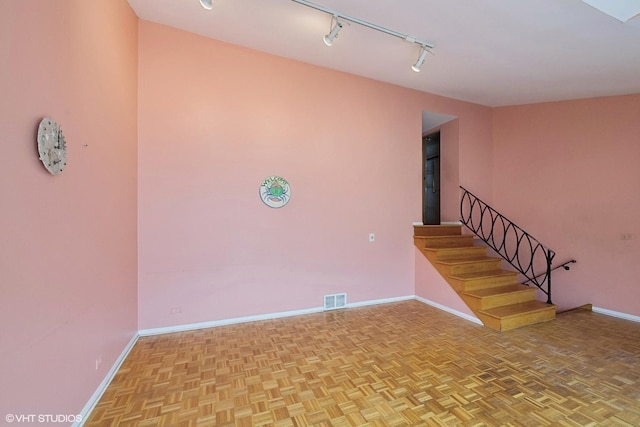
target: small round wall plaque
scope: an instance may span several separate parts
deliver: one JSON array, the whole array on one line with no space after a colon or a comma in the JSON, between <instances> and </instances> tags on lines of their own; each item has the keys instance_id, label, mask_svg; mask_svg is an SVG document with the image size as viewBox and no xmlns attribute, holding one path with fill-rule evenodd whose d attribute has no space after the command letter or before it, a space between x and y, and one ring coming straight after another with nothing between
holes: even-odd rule
<instances>
[{"instance_id":1,"label":"small round wall plaque","mask_svg":"<svg viewBox=\"0 0 640 427\"><path fill-rule=\"evenodd\" d=\"M291 195L291 190L289 184L284 178L277 176L270 176L263 181L260 187L259 193L262 200L266 205L272 208L280 208L284 206L289 202Z\"/></svg>"},{"instance_id":2,"label":"small round wall plaque","mask_svg":"<svg viewBox=\"0 0 640 427\"><path fill-rule=\"evenodd\" d=\"M66 141L60 126L56 121L50 118L44 118L40 123L38 129L37 139L39 158L42 162L44 166L51 174L55 175L61 173L66 166L67 156Z\"/></svg>"}]
</instances>

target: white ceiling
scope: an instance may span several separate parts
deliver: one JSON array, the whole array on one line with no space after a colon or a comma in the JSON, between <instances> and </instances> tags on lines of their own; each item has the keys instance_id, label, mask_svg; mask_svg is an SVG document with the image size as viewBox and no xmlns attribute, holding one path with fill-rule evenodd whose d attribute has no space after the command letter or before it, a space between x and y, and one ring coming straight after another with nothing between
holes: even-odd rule
<instances>
[{"instance_id":1,"label":"white ceiling","mask_svg":"<svg viewBox=\"0 0 640 427\"><path fill-rule=\"evenodd\" d=\"M419 46L357 24L345 25L331 47L325 46L321 37L329 31L331 16L289 0L213 0L213 11L205 11L196 0L128 0L139 18L277 55L418 90L490 106L499 106L601 96L640 93L640 16L623 23L578 0L317 0L316 3L339 12L434 44L433 56L428 56L420 74L413 72L410 67L418 58Z\"/></svg>"}]
</instances>

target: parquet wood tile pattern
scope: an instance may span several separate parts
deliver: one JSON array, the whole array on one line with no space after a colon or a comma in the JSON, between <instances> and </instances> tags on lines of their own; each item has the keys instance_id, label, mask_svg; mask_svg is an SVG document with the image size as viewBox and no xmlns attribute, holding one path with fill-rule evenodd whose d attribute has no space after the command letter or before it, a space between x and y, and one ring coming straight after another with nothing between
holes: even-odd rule
<instances>
[{"instance_id":1,"label":"parquet wood tile pattern","mask_svg":"<svg viewBox=\"0 0 640 427\"><path fill-rule=\"evenodd\" d=\"M369 426L640 426L640 324L580 310L559 315L554 321L501 333L466 321L416 301L410 301L140 338L88 419L85 426L334 426L338 427Z\"/></svg>"}]
</instances>

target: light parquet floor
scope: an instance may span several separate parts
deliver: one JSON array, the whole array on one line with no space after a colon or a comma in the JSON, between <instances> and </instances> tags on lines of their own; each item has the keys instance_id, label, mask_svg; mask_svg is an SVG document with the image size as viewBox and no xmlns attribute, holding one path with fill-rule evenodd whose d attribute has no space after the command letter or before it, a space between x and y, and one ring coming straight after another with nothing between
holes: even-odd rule
<instances>
[{"instance_id":1,"label":"light parquet floor","mask_svg":"<svg viewBox=\"0 0 640 427\"><path fill-rule=\"evenodd\" d=\"M579 310L560 315L554 321L502 333L465 321L414 300L396 303L140 338L84 425L90 426L533 426L640 426L640 324Z\"/></svg>"}]
</instances>

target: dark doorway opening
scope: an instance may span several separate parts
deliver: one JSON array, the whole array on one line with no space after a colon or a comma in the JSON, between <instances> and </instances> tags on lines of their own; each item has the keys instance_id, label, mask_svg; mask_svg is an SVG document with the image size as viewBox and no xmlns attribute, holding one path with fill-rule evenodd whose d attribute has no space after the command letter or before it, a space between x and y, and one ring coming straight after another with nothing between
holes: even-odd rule
<instances>
[{"instance_id":1,"label":"dark doorway opening","mask_svg":"<svg viewBox=\"0 0 640 427\"><path fill-rule=\"evenodd\" d=\"M422 146L423 168L423 224L428 225L439 225L441 221L440 214L440 130L423 137Z\"/></svg>"}]
</instances>

